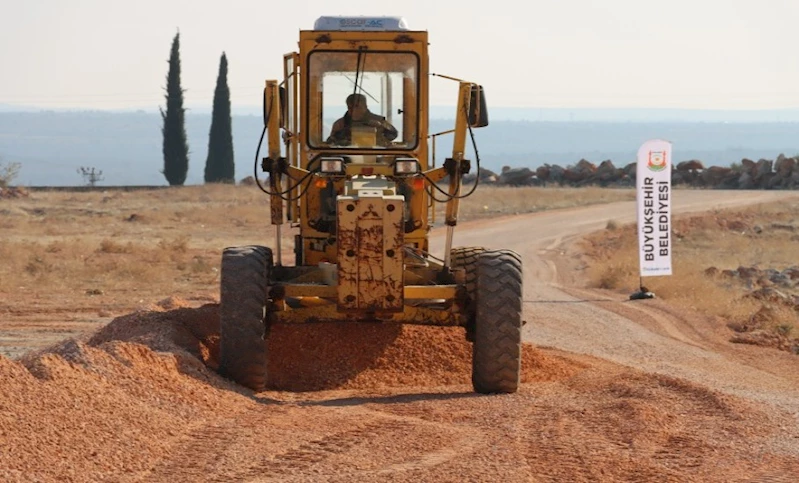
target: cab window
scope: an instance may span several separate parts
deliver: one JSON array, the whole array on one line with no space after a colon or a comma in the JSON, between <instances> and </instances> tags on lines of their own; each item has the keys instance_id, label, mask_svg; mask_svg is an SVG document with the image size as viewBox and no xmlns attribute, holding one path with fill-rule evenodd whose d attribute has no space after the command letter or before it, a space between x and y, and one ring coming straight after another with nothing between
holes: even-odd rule
<instances>
[{"instance_id":1,"label":"cab window","mask_svg":"<svg viewBox=\"0 0 799 483\"><path fill-rule=\"evenodd\" d=\"M418 80L419 62L416 54L399 52L362 52L318 51L310 54L308 63L309 97L307 103L309 145L314 148L348 149L414 149L418 142Z\"/></svg>"}]
</instances>

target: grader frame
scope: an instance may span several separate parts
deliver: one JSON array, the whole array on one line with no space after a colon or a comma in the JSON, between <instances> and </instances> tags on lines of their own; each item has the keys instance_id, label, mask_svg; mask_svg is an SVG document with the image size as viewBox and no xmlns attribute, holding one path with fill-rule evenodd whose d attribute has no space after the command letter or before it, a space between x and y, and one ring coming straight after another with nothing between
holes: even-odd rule
<instances>
[{"instance_id":1,"label":"grader frame","mask_svg":"<svg viewBox=\"0 0 799 483\"><path fill-rule=\"evenodd\" d=\"M451 156L438 168L430 154L429 111L428 32L408 29L404 19L393 17L320 17L313 30L300 31L299 51L284 56L284 80L267 80L264 92L264 119L268 153L259 166L269 175L268 186L258 185L270 196L271 222L276 231L275 247L251 246L225 248L222 258L220 293L220 368L223 374L256 391L268 388L266 337L272 324L355 321L465 327L466 338L473 342L473 386L478 393L516 392L520 379L522 270L520 257L510 250L490 250L480 247L452 248L463 175L469 172L471 163L464 156L468 131L488 124L482 86L449 77L459 83ZM375 115L396 127L397 139L380 143L374 127L353 127L348 145L333 144L327 137L329 126L348 93L367 95ZM433 221L436 189L445 200L446 247L440 258L430 254L429 234ZM296 229L293 265L283 264L282 228L287 224Z\"/></svg>"}]
</instances>

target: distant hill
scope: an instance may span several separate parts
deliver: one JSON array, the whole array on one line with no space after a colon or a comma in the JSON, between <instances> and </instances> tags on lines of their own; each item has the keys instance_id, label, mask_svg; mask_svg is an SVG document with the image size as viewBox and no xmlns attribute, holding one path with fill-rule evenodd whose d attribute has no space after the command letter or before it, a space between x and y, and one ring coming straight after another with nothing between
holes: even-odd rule
<instances>
[{"instance_id":1,"label":"distant hill","mask_svg":"<svg viewBox=\"0 0 799 483\"><path fill-rule=\"evenodd\" d=\"M547 122L644 122L648 123L659 122L735 123L799 122L799 109L743 110L707 110L685 109L647 108L582 108L576 109L558 108L495 107L489 106L489 116L492 120ZM431 118L451 118L454 114L454 107L444 106L432 106L431 111Z\"/></svg>"},{"instance_id":2,"label":"distant hill","mask_svg":"<svg viewBox=\"0 0 799 483\"><path fill-rule=\"evenodd\" d=\"M673 141L675 161L700 158L706 165L728 165L745 157L774 159L780 152L791 156L799 153L799 122L726 122L634 121L618 122L596 121L559 121L513 120L508 113L494 109L490 126L474 131L483 166L497 171L504 165L535 168L545 163L574 164L582 158L597 163L611 158L617 166L634 161L638 146L647 139L661 138ZM155 112L116 112L32 111L28 112L0 112L0 162L21 162L22 168L17 183L31 186L52 185L79 185L84 183L77 170L81 165L102 170L104 178L100 185L165 185L161 147L161 117ZM263 128L260 115L233 115L233 131L237 180L252 175L258 141ZM186 117L188 141L191 152L187 184L202 184L211 115L189 111ZM440 164L451 149L451 135L438 137L437 151ZM444 119L433 119L430 129L435 132L450 129L452 122ZM470 146L467 155L473 160L474 154ZM587 117L590 110L582 110L580 116ZM442 107L441 116L447 116Z\"/></svg>"}]
</instances>

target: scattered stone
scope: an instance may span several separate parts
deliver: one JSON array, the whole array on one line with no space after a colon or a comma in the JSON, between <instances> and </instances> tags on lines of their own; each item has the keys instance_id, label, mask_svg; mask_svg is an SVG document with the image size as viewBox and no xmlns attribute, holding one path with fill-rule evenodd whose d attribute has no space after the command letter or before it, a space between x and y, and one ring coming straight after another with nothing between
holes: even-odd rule
<instances>
[{"instance_id":1,"label":"scattered stone","mask_svg":"<svg viewBox=\"0 0 799 483\"><path fill-rule=\"evenodd\" d=\"M687 161L683 161L678 163L676 167L677 171L690 171L703 170L705 169L701 161L697 160L691 160Z\"/></svg>"},{"instance_id":2,"label":"scattered stone","mask_svg":"<svg viewBox=\"0 0 799 483\"><path fill-rule=\"evenodd\" d=\"M744 297L775 303L788 303L793 302L789 296L773 287L763 287L749 293Z\"/></svg>"}]
</instances>

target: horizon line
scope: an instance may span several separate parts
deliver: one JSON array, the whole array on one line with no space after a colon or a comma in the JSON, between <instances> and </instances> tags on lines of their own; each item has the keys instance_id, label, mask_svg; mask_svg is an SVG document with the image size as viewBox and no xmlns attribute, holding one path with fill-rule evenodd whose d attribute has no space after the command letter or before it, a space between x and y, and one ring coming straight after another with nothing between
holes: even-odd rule
<instances>
[{"instance_id":1,"label":"horizon line","mask_svg":"<svg viewBox=\"0 0 799 483\"><path fill-rule=\"evenodd\" d=\"M548 106L544 107L503 105L489 106L489 110L496 109L524 111L650 111L680 111L703 112L734 112L738 113L759 112L799 111L799 106L791 107L728 108L708 107L699 107L617 106L598 107L594 106L576 107L558 107ZM0 109L11 109L16 108L28 110L57 111L103 111L116 112L121 111L158 110L163 106L94 107L90 106L83 107L79 106L52 106L18 103L14 102L0 101ZM254 104L238 104L232 103L231 109L261 110L261 106ZM205 104L188 104L183 108L188 109L213 110ZM434 104L430 106L431 109L446 108L454 108L456 104ZM13 112L8 110L3 112Z\"/></svg>"}]
</instances>

